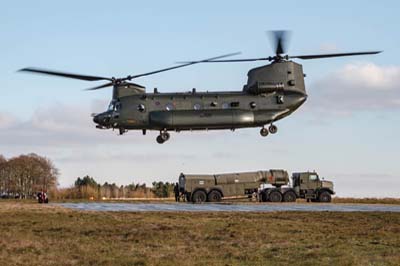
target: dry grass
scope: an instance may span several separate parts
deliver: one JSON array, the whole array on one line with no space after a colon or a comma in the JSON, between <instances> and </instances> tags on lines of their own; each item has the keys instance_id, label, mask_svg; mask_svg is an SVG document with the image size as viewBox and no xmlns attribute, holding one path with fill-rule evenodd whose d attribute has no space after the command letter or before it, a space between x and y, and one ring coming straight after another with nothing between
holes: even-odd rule
<instances>
[{"instance_id":1,"label":"dry grass","mask_svg":"<svg viewBox=\"0 0 400 266\"><path fill-rule=\"evenodd\" d=\"M395 204L400 205L400 198L345 198L335 197L332 199L333 203L348 203L367 204Z\"/></svg>"},{"instance_id":2,"label":"dry grass","mask_svg":"<svg viewBox=\"0 0 400 266\"><path fill-rule=\"evenodd\" d=\"M0 261L6 265L202 265L386 265L400 265L400 213L341 213L319 212L239 213L193 213L189 212L173 213L82 212L69 210L49 205L0 201Z\"/></svg>"}]
</instances>

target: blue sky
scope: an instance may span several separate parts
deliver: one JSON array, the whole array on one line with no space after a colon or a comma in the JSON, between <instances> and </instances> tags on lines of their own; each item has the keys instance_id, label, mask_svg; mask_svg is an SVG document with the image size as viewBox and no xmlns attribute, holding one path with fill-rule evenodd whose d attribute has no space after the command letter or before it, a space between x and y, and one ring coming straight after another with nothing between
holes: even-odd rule
<instances>
[{"instance_id":1,"label":"blue sky","mask_svg":"<svg viewBox=\"0 0 400 266\"><path fill-rule=\"evenodd\" d=\"M251 1L112 1L69 1L64 3L52 1L1 1L0 6L0 75L2 82L0 89L0 154L10 157L23 153L36 152L52 159L61 172L60 181L61 186L69 186L77 176L90 174L102 182L109 181L121 184L159 180L175 181L181 171L209 173L277 168L281 167L291 171L316 170L336 183L338 194L344 196L399 196L400 174L399 156L400 110L400 66L398 25L400 21L398 17L399 3L394 1L368 3L364 1L287 1L283 2ZM292 31L289 54L299 54L367 50L385 50L382 54L374 56L301 61L307 75L306 82L309 99L303 107L293 115L277 123L279 130L278 134L265 139L260 137L257 129L215 132L173 134L171 141L163 145L155 144L155 133L142 137L139 132L131 132L121 137L110 131L99 131L95 129L89 114L105 109L112 90L89 92L81 90L94 85L88 82L16 73L21 67L34 66L87 74L110 76L121 76L145 72L171 65L178 61L204 58L241 50L241 57L271 56L272 50L266 30L288 29ZM135 80L150 90L155 86L161 91L184 91L195 87L199 90L241 90L248 70L260 63L200 65Z\"/></svg>"}]
</instances>

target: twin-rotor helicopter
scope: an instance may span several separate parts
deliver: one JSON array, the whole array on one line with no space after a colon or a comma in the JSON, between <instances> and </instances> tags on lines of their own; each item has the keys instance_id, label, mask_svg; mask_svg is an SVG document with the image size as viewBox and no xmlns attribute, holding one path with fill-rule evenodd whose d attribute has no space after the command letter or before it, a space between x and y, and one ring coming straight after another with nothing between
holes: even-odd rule
<instances>
[{"instance_id":1,"label":"twin-rotor helicopter","mask_svg":"<svg viewBox=\"0 0 400 266\"><path fill-rule=\"evenodd\" d=\"M189 130L221 130L226 129L233 130L241 128L260 127L260 134L264 137L270 133L275 134L278 130L275 122L291 114L307 100L302 65L295 63L290 59L300 59L304 60L346 56L376 54L382 51L377 51L290 56L286 54L287 31L273 31L272 35L274 40L275 52L274 56L246 59L223 59L229 56L237 55L238 53L224 55L203 60L186 62L171 67L136 75L132 75L122 78L113 78L75 74L36 68L25 68L20 71L91 81L107 80L107 83L88 89L95 90L113 86L112 98L107 111L95 115L93 119L98 129L118 129L121 135L130 130L141 130L145 136L147 130L156 130L160 132L156 139L161 144L169 140L170 136L169 132L177 132ZM152 93L147 93L144 86L131 82L134 79L200 63L237 62L248 62L250 61L269 61L269 64L251 69L248 73L248 80L242 91L197 92L194 88L191 92L158 92L156 88Z\"/></svg>"}]
</instances>

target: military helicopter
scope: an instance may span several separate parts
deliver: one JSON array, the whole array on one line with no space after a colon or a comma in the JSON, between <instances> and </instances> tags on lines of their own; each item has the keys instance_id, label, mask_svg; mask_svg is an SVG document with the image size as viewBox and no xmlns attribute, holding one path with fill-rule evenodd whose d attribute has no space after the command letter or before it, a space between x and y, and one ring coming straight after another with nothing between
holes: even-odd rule
<instances>
[{"instance_id":1,"label":"military helicopter","mask_svg":"<svg viewBox=\"0 0 400 266\"><path fill-rule=\"evenodd\" d=\"M216 130L228 129L233 131L240 128L261 127L260 134L264 137L270 133L275 134L278 130L275 122L291 114L303 104L307 98L304 80L305 75L301 65L290 60L299 59L304 60L335 57L376 54L382 51L377 51L290 56L286 54L287 31L273 31L271 33L275 50L275 56L246 59L222 59L239 53L234 53L197 61L182 62L182 64L138 75L132 75L122 78L112 78L74 74L35 68L24 68L19 71L43 74L90 81L106 80L106 83L87 90L95 90L113 86L112 98L107 111L94 115L93 119L98 129L118 129L121 135L130 130L142 130L144 136L147 130L156 130L160 132L156 139L161 144L169 140L171 131L178 132L188 130ZM248 73L248 81L241 91L198 92L194 89L188 92L171 92L161 93L156 89L151 93L146 93L144 86L130 82L134 79L200 63L241 62L248 62L251 61L271 61L269 64L251 69Z\"/></svg>"}]
</instances>

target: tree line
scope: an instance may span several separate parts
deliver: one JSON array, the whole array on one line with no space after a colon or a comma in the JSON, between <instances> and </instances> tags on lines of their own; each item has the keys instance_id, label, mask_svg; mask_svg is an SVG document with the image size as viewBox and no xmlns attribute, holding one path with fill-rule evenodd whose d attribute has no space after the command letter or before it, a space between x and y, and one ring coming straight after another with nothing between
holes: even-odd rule
<instances>
[{"instance_id":1,"label":"tree line","mask_svg":"<svg viewBox=\"0 0 400 266\"><path fill-rule=\"evenodd\" d=\"M32 154L22 155L8 159L7 159L2 155L0 155L0 193L1 197L28 198L35 197L38 192L43 190L49 192L56 190L59 172L50 159L31 153Z\"/></svg>"},{"instance_id":2,"label":"tree line","mask_svg":"<svg viewBox=\"0 0 400 266\"><path fill-rule=\"evenodd\" d=\"M50 159L31 153L32 154L22 155L8 159L0 154L0 196L3 198L32 198L36 197L37 193L42 190L48 193L51 198L60 199L88 199L117 198L161 198L172 197L174 184L167 182L153 182L151 187L147 187L145 183L141 184L118 185L106 182L102 184L98 183L94 178L87 175L83 177L78 177L70 188L58 188L58 181L59 172Z\"/></svg>"},{"instance_id":3,"label":"tree line","mask_svg":"<svg viewBox=\"0 0 400 266\"><path fill-rule=\"evenodd\" d=\"M119 186L114 183L110 183L106 182L103 184L98 183L94 178L87 175L83 177L78 177L75 181L73 186L69 188L59 189L57 193L54 196L59 199L99 199L110 198L114 199L123 198L165 198L173 196L173 183L165 182L153 182L151 187L147 187L145 183L142 184L138 183L136 184L132 183L128 185L121 185Z\"/></svg>"}]
</instances>

